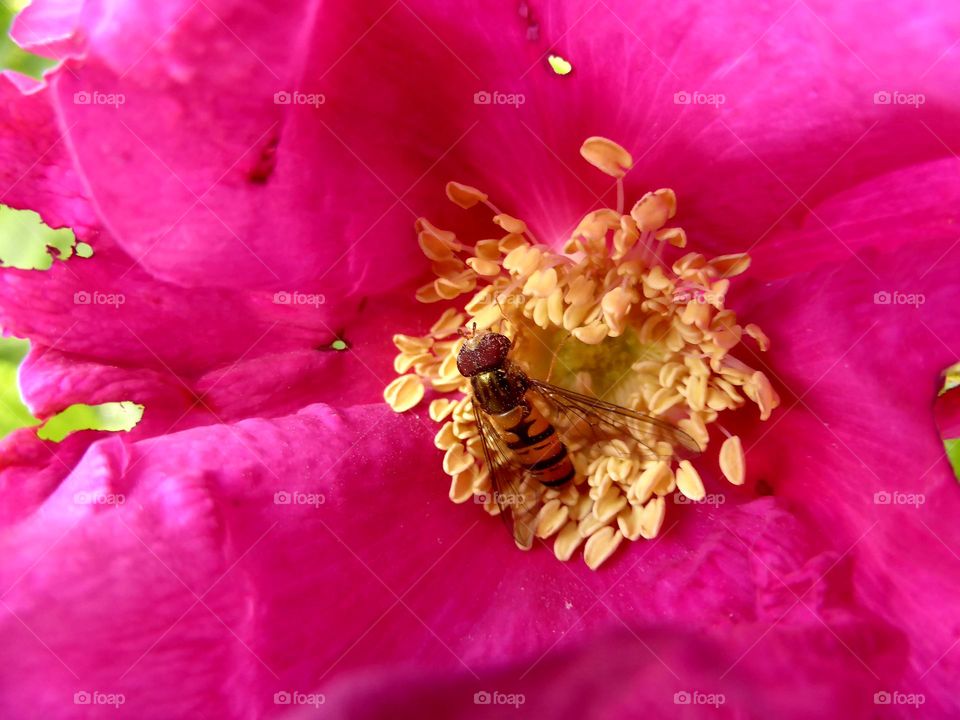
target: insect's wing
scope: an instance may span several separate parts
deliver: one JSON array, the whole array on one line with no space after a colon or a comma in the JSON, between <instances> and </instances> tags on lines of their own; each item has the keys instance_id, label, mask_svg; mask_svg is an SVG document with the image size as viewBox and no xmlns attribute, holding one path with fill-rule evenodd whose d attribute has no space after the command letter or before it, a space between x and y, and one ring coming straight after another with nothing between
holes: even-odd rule
<instances>
[{"instance_id":1,"label":"insect's wing","mask_svg":"<svg viewBox=\"0 0 960 720\"><path fill-rule=\"evenodd\" d=\"M525 483L526 470L515 458L492 419L474 404L474 412L485 460L491 483L491 491L500 509L500 515L509 527L518 546L527 550L532 546L536 525L536 512L542 488Z\"/></svg>"},{"instance_id":2,"label":"insect's wing","mask_svg":"<svg viewBox=\"0 0 960 720\"><path fill-rule=\"evenodd\" d=\"M532 388L550 405L554 417L566 423L568 428L574 425L587 434L594 443L619 438L631 438L646 447L656 455L661 455L656 450L657 441L665 441L690 453L699 453L701 449L696 441L687 433L670 423L643 413L540 381L532 380Z\"/></svg>"}]
</instances>

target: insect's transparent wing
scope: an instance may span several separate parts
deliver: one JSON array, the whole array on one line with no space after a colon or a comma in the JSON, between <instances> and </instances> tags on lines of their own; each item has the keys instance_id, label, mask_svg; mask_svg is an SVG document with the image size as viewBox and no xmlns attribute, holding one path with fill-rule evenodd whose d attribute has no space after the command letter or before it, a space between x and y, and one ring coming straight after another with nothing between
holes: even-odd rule
<instances>
[{"instance_id":1,"label":"insect's transparent wing","mask_svg":"<svg viewBox=\"0 0 960 720\"><path fill-rule=\"evenodd\" d=\"M580 433L585 433L592 442L600 442L621 438L631 438L645 447L655 455L663 455L657 451L657 441L665 441L675 448L680 448L687 453L698 453L702 450L696 440L675 425L649 415L540 381L532 380L532 387L551 407L554 418L564 422L568 430L575 426Z\"/></svg>"},{"instance_id":2,"label":"insect's transparent wing","mask_svg":"<svg viewBox=\"0 0 960 720\"><path fill-rule=\"evenodd\" d=\"M491 418L474 404L475 418L491 483L491 491L500 509L500 516L507 524L518 546L527 550L532 546L536 525L536 514L543 489L536 483L526 482L526 469L518 462Z\"/></svg>"}]
</instances>

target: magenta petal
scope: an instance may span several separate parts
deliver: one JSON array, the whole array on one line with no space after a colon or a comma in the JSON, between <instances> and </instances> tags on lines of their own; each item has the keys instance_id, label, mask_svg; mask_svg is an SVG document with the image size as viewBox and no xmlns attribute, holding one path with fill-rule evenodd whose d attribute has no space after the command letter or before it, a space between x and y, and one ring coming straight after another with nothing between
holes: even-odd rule
<instances>
[{"instance_id":1,"label":"magenta petal","mask_svg":"<svg viewBox=\"0 0 960 720\"><path fill-rule=\"evenodd\" d=\"M6 529L0 542L4 549L2 563L4 658L21 691L3 694L4 714L21 717L30 706L54 717L71 717L77 712L72 700L75 691L99 689L125 693L141 715L172 717L199 711L238 715L242 706L262 705L276 673L300 683L317 676L307 661L323 646L332 654L339 643L331 633L354 632L358 623L340 615L350 607L330 572L346 572L342 582L371 591L380 586L350 576L360 569L326 528L344 513L344 490L372 476L399 451L411 458L432 450L406 421L380 405L340 417L321 407L277 422L249 421L233 427L215 426L128 445L118 437L97 443L34 515ZM324 493L325 505L276 504L276 491ZM351 451L355 438L375 427L376 442ZM384 432L402 439L392 450L378 442ZM195 672L196 652L211 658L204 673ZM234 695L232 709L223 710L224 692ZM316 598L326 598L327 612L317 613Z\"/></svg>"},{"instance_id":2,"label":"magenta petal","mask_svg":"<svg viewBox=\"0 0 960 720\"><path fill-rule=\"evenodd\" d=\"M611 184L582 164L575 151L586 133L605 133L633 149L639 167L628 176L632 190L672 184L683 199L687 227L724 248L762 240L777 222L797 222L812 204L851 184L922 159L946 158L955 139L947 99L954 75L942 58L953 42L952 11L922 2L867 13L783 1L749 18L722 6L708 13L685 5L627 8L585 3L533 8L525 19L511 7L465 19L457 10L427 4L338 7L337 22L320 21L311 8L263 16L248 5L179 3L149 12L128 8L87 10L77 32L90 36L90 55L57 75L56 86L66 126L94 199L120 244L154 273L181 284L313 287L334 293L366 280L388 289L415 274L416 251L398 238L421 205L427 176L435 188L449 174L487 188L507 208L533 198L527 217L548 241L558 241ZM873 101L881 75L893 84L913 79L930 103L912 115ZM521 108L476 105L475 91L522 94ZM550 74L542 58L551 49L567 54L576 70L564 79ZM675 94L723 94L716 106L678 102ZM316 100L276 104L274 94L297 91ZM587 182L542 183L542 177L567 177L573 167ZM872 42L880 31L890 36L897 54ZM113 103L84 102L95 93L124 99ZM343 243L317 243L318 234L331 232ZM199 122L190 133L179 132L186 116ZM391 62L395 47L404 47L405 63ZM275 37L296 38L292 54ZM642 107L645 112L610 112L611 107ZM124 183L132 163L141 181ZM419 140L398 148L396 135ZM577 123L557 123L557 117L578 117ZM202 59L186 48L206 47Z\"/></svg>"},{"instance_id":3,"label":"magenta petal","mask_svg":"<svg viewBox=\"0 0 960 720\"><path fill-rule=\"evenodd\" d=\"M934 421L933 409L942 370L960 357L960 292L951 266L940 259L954 239L941 234L875 252L756 288L743 299L743 310L769 333L774 343L766 361L785 401L767 427L755 427L743 434L751 476L772 485L777 496L801 509L802 515L842 550L849 547L857 559L856 587L866 606L901 629L910 642L909 669L903 689L926 687L928 701L954 713L956 709L949 687L960 663L960 657L952 652L956 630L951 608L960 588L955 572L960 536L954 519L960 511L960 495ZM858 226L865 232L874 232L870 219Z\"/></svg>"},{"instance_id":4,"label":"magenta petal","mask_svg":"<svg viewBox=\"0 0 960 720\"><path fill-rule=\"evenodd\" d=\"M562 637L586 639L619 627L624 617L649 636L652 626L707 630L731 665L739 654L758 655L730 669L730 688L746 685L765 657L778 658L766 671L797 664L790 647L825 647L836 656L829 674L821 665L820 684L833 672L852 679L850 688L823 686L824 697L845 698L863 685L863 669L850 652L862 656L885 679L897 680L897 633L866 617L848 582L852 565L769 499L726 508L721 524L703 507L687 507L681 524L653 546L632 548L600 575L558 563L544 547L519 556L502 527L476 506L450 507L430 428L379 405L336 414L321 406L274 421L250 420L231 426L211 426L129 444L118 437L96 443L34 515L6 529L0 571L6 592L5 646L13 691L3 695L9 715L30 704L52 717L70 717L75 691L123 692L127 711L175 717L191 711L238 714L243 707L268 711L277 691L323 687L358 667L396 663L445 672L533 663ZM766 629L776 620L790 640L775 633L766 646ZM468 565L472 571L451 585L451 574ZM212 658L197 674L197 653ZM86 628L81 643L75 627Z\"/></svg>"},{"instance_id":5,"label":"magenta petal","mask_svg":"<svg viewBox=\"0 0 960 720\"><path fill-rule=\"evenodd\" d=\"M558 648L539 658L534 657L472 677L466 672L444 674L405 672L387 669L347 676L326 691L323 712L332 717L366 719L397 717L398 710L440 718L484 718L499 712L501 717L708 717L729 718L778 716L788 718L869 716L874 711L877 680L849 655L823 651L841 636L878 645L892 667L899 646L888 630L869 620L850 617L828 626L798 628L789 624L740 626L745 634L768 630L761 652L751 653L738 662L726 637L718 638L715 632L628 624ZM722 680L717 677L733 665L733 669Z\"/></svg>"},{"instance_id":6,"label":"magenta petal","mask_svg":"<svg viewBox=\"0 0 960 720\"><path fill-rule=\"evenodd\" d=\"M82 61L74 61L54 79L64 125L99 214L123 248L153 274L176 284L311 290L336 295L353 289L373 272L388 287L409 277L418 250L408 242L377 242L402 227L407 235L412 218L396 195L410 184L384 183L324 128L337 105L284 103L276 100L277 93L311 91L298 85L306 54L314 45L326 46L327 24L313 25L315 8L290 6L283 12L258 10L245 3L182 3L146 13L131 8L85 13L82 30L90 36L88 51ZM354 257L361 249L368 255L360 262Z\"/></svg>"},{"instance_id":7,"label":"magenta petal","mask_svg":"<svg viewBox=\"0 0 960 720\"><path fill-rule=\"evenodd\" d=\"M405 62L389 76L390 86L350 99L350 121L333 126L346 145L359 149L375 143L383 105L407 111L392 120L417 146L452 148L437 172L486 189L503 209L525 217L543 241L561 243L585 211L613 201L612 180L584 164L576 152L585 136L598 133L615 139L633 152L637 164L625 181L633 194L668 185L679 192L682 223L702 240L730 252L763 240L777 223L797 225L811 206L855 183L923 161L951 158L958 140L951 91L956 74L947 58L955 39L956 9L926 1L879 9L872 4L850 6L782 1L745 15L735 4L704 8L699 4L613 6L588 2L532 4L526 19L509 5L464 19L458 8L428 3L370 8L355 26L365 37L323 79L333 98L353 87L371 66L392 72L391 51L403 46ZM874 95L886 89L926 94L923 108L874 103ZM555 51L573 62L574 72L562 78L551 73L544 58ZM682 100L696 93L724 97L714 105ZM503 101L476 104L476 93L501 93ZM378 154L371 168L388 173L394 167ZM425 88L415 70L424 68L435 81ZM433 110L425 119L419 112L423 106Z\"/></svg>"},{"instance_id":8,"label":"magenta petal","mask_svg":"<svg viewBox=\"0 0 960 720\"><path fill-rule=\"evenodd\" d=\"M0 201L14 208L35 210L51 227L70 227L81 232L97 223L83 187L83 182L74 169L62 133L57 131L55 118L50 105L50 90L40 90L35 81L8 73L0 79L0 124L4 131L0 147L0 176L4 189ZM24 95L28 81L33 94Z\"/></svg>"},{"instance_id":9,"label":"magenta petal","mask_svg":"<svg viewBox=\"0 0 960 720\"><path fill-rule=\"evenodd\" d=\"M826 271L852 258L868 272L880 272L873 267L871 250L886 253L897 250L911 251L923 265L917 275L926 270L944 272L950 265L949 254L955 238L956 207L960 200L960 181L956 169L956 159L952 158L918 163L912 166L877 175L862 183L844 189L818 203L812 203L800 224L780 222L756 245L749 249L753 262L749 277L775 278L820 268ZM909 281L900 281L889 289L908 288ZM921 192L905 192L903 188L924 188Z\"/></svg>"},{"instance_id":10,"label":"magenta petal","mask_svg":"<svg viewBox=\"0 0 960 720\"><path fill-rule=\"evenodd\" d=\"M944 439L952 439L960 437L960 393L956 392L954 388L937 399L935 410L937 424Z\"/></svg>"},{"instance_id":11,"label":"magenta petal","mask_svg":"<svg viewBox=\"0 0 960 720\"><path fill-rule=\"evenodd\" d=\"M60 60L77 54L82 50L83 40L82 34L77 32L84 4L83 0L42 0L38 2L32 2L16 16L10 31L11 38L23 48L32 52Z\"/></svg>"},{"instance_id":12,"label":"magenta petal","mask_svg":"<svg viewBox=\"0 0 960 720\"><path fill-rule=\"evenodd\" d=\"M10 433L0 441L0 518L0 527L4 528L23 519L31 517L49 495L69 473L86 450L96 433L75 433L56 444L42 441L37 437L35 428L23 428Z\"/></svg>"},{"instance_id":13,"label":"magenta petal","mask_svg":"<svg viewBox=\"0 0 960 720\"><path fill-rule=\"evenodd\" d=\"M304 348L331 339L334 307L295 307L272 303L272 294L223 291L208 289L185 290L153 279L129 264L127 257L103 244L91 260L71 259L44 272L5 270L0 278L0 321L8 332L65 352L109 362L135 363L142 367L190 374L239 359L246 353L257 354Z\"/></svg>"}]
</instances>

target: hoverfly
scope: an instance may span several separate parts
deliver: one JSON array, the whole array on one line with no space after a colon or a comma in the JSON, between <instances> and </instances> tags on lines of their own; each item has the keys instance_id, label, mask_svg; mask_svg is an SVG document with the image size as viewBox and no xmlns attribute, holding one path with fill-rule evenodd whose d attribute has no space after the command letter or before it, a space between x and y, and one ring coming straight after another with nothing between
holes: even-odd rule
<instances>
[{"instance_id":1,"label":"hoverfly","mask_svg":"<svg viewBox=\"0 0 960 720\"><path fill-rule=\"evenodd\" d=\"M513 343L507 336L494 332L468 335L457 357L458 371L471 382L473 409L494 497L519 546L526 549L532 545L540 496L549 489L561 490L575 480L577 472L571 458L570 449L558 429L558 422L568 433L575 427L593 443L619 439L632 439L647 449L652 456L664 456L656 450L659 439L693 452L701 451L696 441L674 425L651 416L531 378L507 356Z\"/></svg>"}]
</instances>

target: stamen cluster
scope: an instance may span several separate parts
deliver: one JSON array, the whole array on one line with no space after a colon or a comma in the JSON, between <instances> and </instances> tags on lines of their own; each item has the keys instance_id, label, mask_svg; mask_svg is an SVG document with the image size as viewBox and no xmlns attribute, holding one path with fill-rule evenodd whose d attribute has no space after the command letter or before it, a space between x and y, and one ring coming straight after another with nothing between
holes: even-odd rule
<instances>
[{"instance_id":1,"label":"stamen cluster","mask_svg":"<svg viewBox=\"0 0 960 720\"><path fill-rule=\"evenodd\" d=\"M443 453L443 469L451 478L449 497L458 504L476 498L491 515L501 511L492 491L471 403L469 381L457 371L456 358L463 341L456 333L466 326L508 334L514 341L514 359L536 377L675 423L705 449L710 441L709 428L723 412L737 410L749 401L758 407L761 420L767 420L780 400L767 377L730 354L748 336L764 352L769 338L753 323L741 327L734 311L724 306L733 278L747 270L751 259L744 253L709 258L691 251L668 265L664 258L666 247L685 248L688 240L683 229L670 224L677 212L677 198L670 188L649 192L624 213L622 177L633 164L628 151L604 138L589 138L580 150L585 159L615 178L619 207L595 210L584 216L560 251L537 241L522 220L503 213L477 188L450 182L446 196L466 210L482 203L490 209L500 236L465 245L454 234L420 218L416 225L419 243L436 277L416 292L423 303L453 302L424 336L395 335L397 378L385 390L384 399L399 413L417 406L430 388L429 416L441 426L434 443ZM624 540L655 539L663 526L667 495L698 502L705 498L705 489L697 469L667 446L651 450L626 438L602 443L574 442L568 447L579 475L567 488L539 493L535 535L544 540L553 537L554 554L568 561L583 542L585 562L595 570ZM726 437L719 453L720 472L734 485L745 482L745 461L741 440L718 426Z\"/></svg>"}]
</instances>

